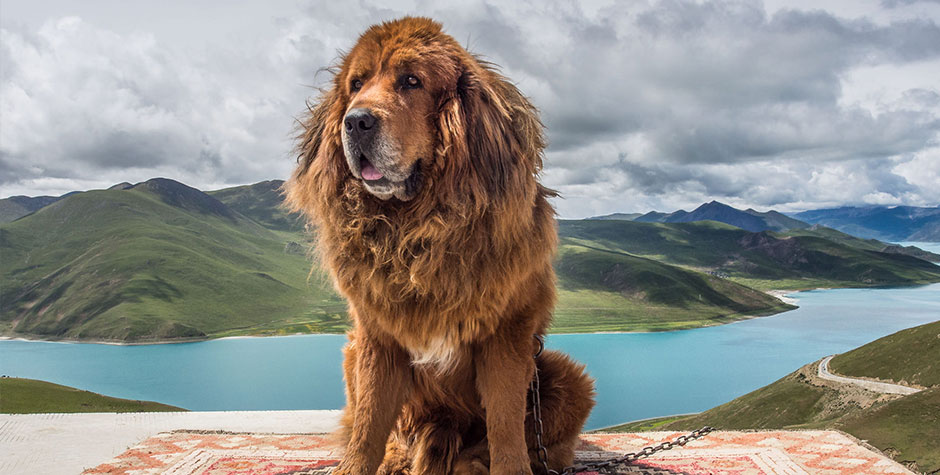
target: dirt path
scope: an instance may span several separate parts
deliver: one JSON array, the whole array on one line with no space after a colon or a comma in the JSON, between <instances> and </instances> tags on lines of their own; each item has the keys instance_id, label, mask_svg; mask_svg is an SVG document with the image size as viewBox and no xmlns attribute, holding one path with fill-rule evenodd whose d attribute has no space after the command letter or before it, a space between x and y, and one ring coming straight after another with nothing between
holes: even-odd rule
<instances>
[{"instance_id":1,"label":"dirt path","mask_svg":"<svg viewBox=\"0 0 940 475\"><path fill-rule=\"evenodd\" d=\"M836 375L829 372L828 363L835 355L825 357L821 360L818 366L818 376L822 379L842 383L855 385L867 390L880 393L887 394L909 395L921 391L920 389L905 386L891 383L887 383L847 377Z\"/></svg>"}]
</instances>

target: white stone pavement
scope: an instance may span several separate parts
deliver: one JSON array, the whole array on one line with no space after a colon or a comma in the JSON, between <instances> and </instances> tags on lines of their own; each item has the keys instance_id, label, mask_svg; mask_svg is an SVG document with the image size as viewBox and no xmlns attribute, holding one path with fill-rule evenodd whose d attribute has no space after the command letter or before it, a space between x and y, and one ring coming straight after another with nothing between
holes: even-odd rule
<instances>
[{"instance_id":1,"label":"white stone pavement","mask_svg":"<svg viewBox=\"0 0 940 475\"><path fill-rule=\"evenodd\" d=\"M38 475L79 474L85 469L92 468L122 453L128 448L157 433L175 430L218 430L236 432L281 433L317 433L330 432L337 427L340 411L332 410L314 411L271 411L215 412L53 414L0 415L0 474L23 474Z\"/></svg>"},{"instance_id":2,"label":"white stone pavement","mask_svg":"<svg viewBox=\"0 0 940 475\"><path fill-rule=\"evenodd\" d=\"M887 383L847 377L836 375L829 372L828 365L830 361L835 355L828 356L821 360L818 366L818 375L820 378L841 383L852 384L874 392L889 394L896 394L905 395L917 393L920 389L910 387L891 383Z\"/></svg>"}]
</instances>

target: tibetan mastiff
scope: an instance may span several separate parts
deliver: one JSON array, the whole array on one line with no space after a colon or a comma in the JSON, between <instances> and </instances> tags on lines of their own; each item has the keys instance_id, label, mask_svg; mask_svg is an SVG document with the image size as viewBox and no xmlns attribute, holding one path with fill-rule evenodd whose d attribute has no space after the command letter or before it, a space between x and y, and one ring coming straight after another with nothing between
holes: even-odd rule
<instances>
[{"instance_id":1,"label":"tibetan mastiff","mask_svg":"<svg viewBox=\"0 0 940 475\"><path fill-rule=\"evenodd\" d=\"M302 121L298 166L285 187L288 205L305 215L315 229L318 254L339 292L348 299L352 326L343 364L347 400L340 433L347 449L336 474L525 474L545 472L538 459L529 388L538 367L543 417L543 439L550 468L557 470L571 462L578 436L593 405L593 382L581 367L559 352L547 351L535 359L539 337L547 331L556 297L553 258L558 243L554 211L548 200L555 193L538 182L544 145L543 127L532 103L490 64L467 52L433 20L410 17L371 26L341 59L332 82Z\"/></svg>"}]
</instances>

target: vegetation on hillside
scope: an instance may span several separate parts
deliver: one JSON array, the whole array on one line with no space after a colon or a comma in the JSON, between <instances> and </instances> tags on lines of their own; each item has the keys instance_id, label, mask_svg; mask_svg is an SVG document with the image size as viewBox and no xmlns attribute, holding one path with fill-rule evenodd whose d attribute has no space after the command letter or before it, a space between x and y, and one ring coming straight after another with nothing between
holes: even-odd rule
<instances>
[{"instance_id":1,"label":"vegetation on hillside","mask_svg":"<svg viewBox=\"0 0 940 475\"><path fill-rule=\"evenodd\" d=\"M80 193L52 204L27 217L0 226L0 245L5 259L0 278L4 294L0 308L0 321L10 333L58 338L133 341L203 338L222 332L268 324L312 321L314 330L341 331L334 323L346 307L323 279L308 279L309 265L304 256L285 251L285 239L199 191L169 180L152 180L125 190L108 190Z\"/></svg>"},{"instance_id":2,"label":"vegetation on hillside","mask_svg":"<svg viewBox=\"0 0 940 475\"><path fill-rule=\"evenodd\" d=\"M720 324L755 316L772 314L795 308L767 294L735 283L728 280L616 251L598 249L564 238L555 265L559 281L559 302L556 307L553 331L560 332L615 331L628 327L636 331L652 331L675 330Z\"/></svg>"},{"instance_id":3,"label":"vegetation on hillside","mask_svg":"<svg viewBox=\"0 0 940 475\"><path fill-rule=\"evenodd\" d=\"M940 263L940 254L929 252L914 246L902 246L873 239L865 239L856 237L831 228L815 225L811 228L793 229L781 234L786 237L795 236L811 236L825 239L862 250L875 251L893 254L903 254L936 263Z\"/></svg>"},{"instance_id":4,"label":"vegetation on hillside","mask_svg":"<svg viewBox=\"0 0 940 475\"><path fill-rule=\"evenodd\" d=\"M923 387L940 386L940 320L932 323L900 331L835 357L829 363L830 369L835 373L857 377L863 377Z\"/></svg>"},{"instance_id":5,"label":"vegetation on hillside","mask_svg":"<svg viewBox=\"0 0 940 475\"><path fill-rule=\"evenodd\" d=\"M169 412L186 411L184 409L154 402L122 399L105 396L99 394L70 387L32 379L2 377L0 381L0 413L11 414L50 413L134 412Z\"/></svg>"},{"instance_id":6,"label":"vegetation on hillside","mask_svg":"<svg viewBox=\"0 0 940 475\"><path fill-rule=\"evenodd\" d=\"M647 223L613 220L561 220L558 233L572 242L599 249L622 252L696 270L724 275L748 286L761 289L803 289L819 287L861 287L920 284L940 281L940 266L909 255L876 251L803 232L793 235L765 231L754 233L722 223L707 221L688 223Z\"/></svg>"},{"instance_id":7,"label":"vegetation on hillside","mask_svg":"<svg viewBox=\"0 0 940 475\"><path fill-rule=\"evenodd\" d=\"M873 393L855 386L823 380L817 376L817 363L812 363L773 383L729 402L699 414L642 421L606 429L610 431L633 430L688 430L708 425L723 429L809 429L830 428L842 430L871 444L913 469L932 473L940 469L940 364L937 357L940 338L940 321L898 332L838 356L830 362L830 371L847 376L865 376L896 383L907 382L927 387L921 392L904 396Z\"/></svg>"},{"instance_id":8,"label":"vegetation on hillside","mask_svg":"<svg viewBox=\"0 0 940 475\"><path fill-rule=\"evenodd\" d=\"M348 326L344 304L320 271L311 272L301 221L282 208L281 181L271 181L205 193L169 179L155 179L135 185L123 183L109 189L71 194L13 222L0 225L0 247L5 259L0 274L3 296L0 306L0 333L45 338L145 342L230 336L344 331ZM560 286L554 332L674 330L712 325L793 308L755 289L896 285L940 281L940 267L910 256L878 252L871 243L846 237L837 243L823 235L755 233L715 222L665 224L588 220L559 222L562 243L556 266Z\"/></svg>"},{"instance_id":9,"label":"vegetation on hillside","mask_svg":"<svg viewBox=\"0 0 940 475\"><path fill-rule=\"evenodd\" d=\"M236 211L254 220L266 228L287 231L299 232L304 230L304 223L301 216L289 213L282 205L283 197L281 190L284 181L276 180L269 180L250 185L241 186L206 192L211 196L217 199Z\"/></svg>"}]
</instances>

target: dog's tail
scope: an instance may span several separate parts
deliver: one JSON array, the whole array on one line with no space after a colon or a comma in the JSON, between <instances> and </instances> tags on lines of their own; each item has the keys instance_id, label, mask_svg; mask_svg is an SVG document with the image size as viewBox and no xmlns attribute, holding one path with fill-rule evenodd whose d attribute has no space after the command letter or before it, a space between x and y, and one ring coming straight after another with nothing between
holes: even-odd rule
<instances>
[{"instance_id":1,"label":"dog's tail","mask_svg":"<svg viewBox=\"0 0 940 475\"><path fill-rule=\"evenodd\" d=\"M545 350L536 361L539 374L540 397L543 427L542 434L543 443L548 451L550 468L557 470L572 463L579 435L595 403L594 380L586 374L584 365L575 362L566 355L556 351ZM537 462L535 431L535 423L530 401L530 405L526 418L526 438L533 464Z\"/></svg>"}]
</instances>

